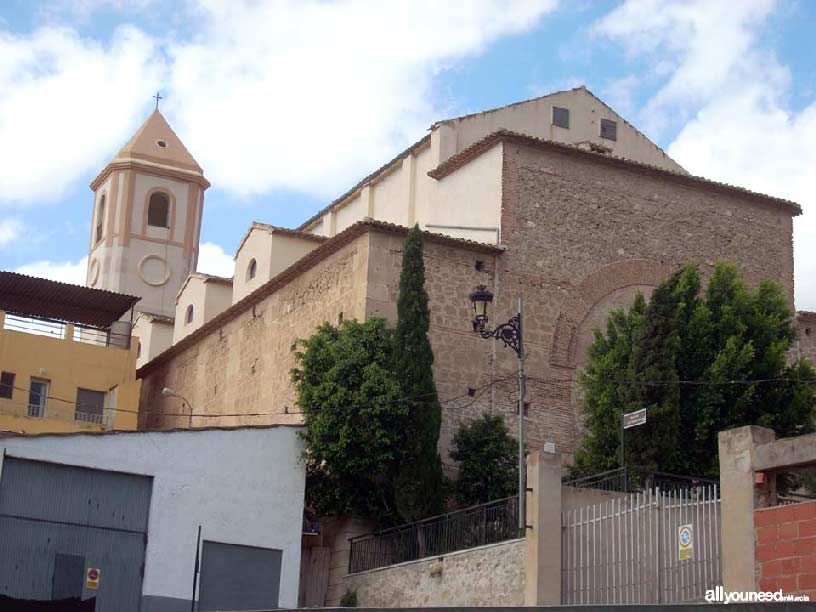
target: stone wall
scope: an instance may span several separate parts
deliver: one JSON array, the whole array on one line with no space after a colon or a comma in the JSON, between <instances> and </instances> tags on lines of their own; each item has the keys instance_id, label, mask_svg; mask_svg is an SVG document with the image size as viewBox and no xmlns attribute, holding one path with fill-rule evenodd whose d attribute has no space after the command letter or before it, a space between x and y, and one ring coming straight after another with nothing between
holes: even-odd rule
<instances>
[{"instance_id":1,"label":"stone wall","mask_svg":"<svg viewBox=\"0 0 816 612\"><path fill-rule=\"evenodd\" d=\"M348 575L345 579L346 588L357 593L359 607L391 608L440 606L523 606L525 602L526 547L525 540L521 539L476 548L375 570Z\"/></svg>"},{"instance_id":2,"label":"stone wall","mask_svg":"<svg viewBox=\"0 0 816 612\"><path fill-rule=\"evenodd\" d=\"M812 312L798 312L796 322L797 336L792 353L793 359L802 358L808 359L811 363L816 364L816 313Z\"/></svg>"},{"instance_id":3,"label":"stone wall","mask_svg":"<svg viewBox=\"0 0 816 612\"><path fill-rule=\"evenodd\" d=\"M709 275L716 260L736 261L752 284L769 277L779 282L793 303L792 211L781 206L706 187L682 184L655 173L606 164L603 159L503 142L502 243L504 250L425 235L426 286L430 300L434 373L442 409L440 453L449 472L454 469L448 457L451 439L461 425L484 413L502 413L511 432L517 431L517 355L498 341L483 340L472 332L469 294L477 284L486 284L495 295L491 323L506 322L515 312L519 295L524 296L527 385L527 441L530 449L540 449L548 440L569 457L583 434L579 394L574 382L596 325L602 325L610 309L628 305L638 290L647 293L673 271L692 259L700 263L704 275ZM345 231L303 258L315 262L282 280L271 279L277 288L204 334L196 334L170 358L149 364L143 371L142 410L164 417L143 420L151 426L186 426L186 418L165 416L182 410L180 400L160 395L165 385L188 399L198 413L248 415L193 421L194 425L268 422L265 413L291 413L295 406L288 372L294 364L290 349L297 338L307 338L322 321L382 316L395 323L404 231L373 222L352 241Z\"/></svg>"},{"instance_id":4,"label":"stone wall","mask_svg":"<svg viewBox=\"0 0 816 612\"><path fill-rule=\"evenodd\" d=\"M186 398L197 414L230 415L223 418L193 418L192 426L276 423L278 414L297 413L293 388L290 383L290 370L295 364L292 349L297 339L309 337L320 323L327 321L336 323L340 317L363 319L368 261L368 236L363 234L286 282L275 291L209 331L205 328L187 339L195 341L176 345L170 358L150 363L140 373L143 378L141 401L142 421L148 427L185 427L190 423L188 417L172 415L185 412L185 406L176 398L163 396L161 390L165 387Z\"/></svg>"},{"instance_id":5,"label":"stone wall","mask_svg":"<svg viewBox=\"0 0 816 612\"><path fill-rule=\"evenodd\" d=\"M734 261L753 285L766 277L778 281L793 305L792 211L781 206L707 188L681 184L653 173L614 166L591 158L505 142L502 224L502 241L509 249L501 256L495 276L498 283L497 320L512 312L517 294L524 294L530 427L530 447L535 448L546 440L554 440L559 451L570 453L580 438L581 418L573 383L595 323L603 321L608 310L632 299L635 289L649 291L671 272L691 260L697 261L706 277L718 260ZM496 353L498 374L515 369L513 352L501 349ZM497 400L514 429L515 413L511 393Z\"/></svg>"}]
</instances>

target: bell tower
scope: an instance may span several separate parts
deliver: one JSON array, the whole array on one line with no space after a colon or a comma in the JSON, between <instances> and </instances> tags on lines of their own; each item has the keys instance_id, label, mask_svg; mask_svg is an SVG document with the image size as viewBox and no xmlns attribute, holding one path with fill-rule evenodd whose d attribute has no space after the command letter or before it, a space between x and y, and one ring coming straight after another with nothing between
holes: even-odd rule
<instances>
[{"instance_id":1,"label":"bell tower","mask_svg":"<svg viewBox=\"0 0 816 612\"><path fill-rule=\"evenodd\" d=\"M157 108L140 127L128 142L91 183L94 196L86 286L140 296L135 310L170 318L174 317L176 295L187 276L196 269L205 190L210 186L201 169Z\"/></svg>"}]
</instances>

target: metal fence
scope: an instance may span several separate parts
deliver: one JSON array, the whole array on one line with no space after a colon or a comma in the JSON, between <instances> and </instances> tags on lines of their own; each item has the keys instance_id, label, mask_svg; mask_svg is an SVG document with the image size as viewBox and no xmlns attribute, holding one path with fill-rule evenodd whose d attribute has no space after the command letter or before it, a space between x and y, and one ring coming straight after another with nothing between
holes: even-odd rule
<instances>
[{"instance_id":1,"label":"metal fence","mask_svg":"<svg viewBox=\"0 0 816 612\"><path fill-rule=\"evenodd\" d=\"M664 492L670 492L679 494L683 491L716 485L719 481L700 477L692 477L650 470L643 467L631 466L624 468L619 468L580 478L566 480L561 484L577 488L593 489L612 492L627 492L632 493L658 489Z\"/></svg>"},{"instance_id":2,"label":"metal fence","mask_svg":"<svg viewBox=\"0 0 816 612\"><path fill-rule=\"evenodd\" d=\"M519 537L518 520L518 497L514 496L443 515L365 535L350 538L349 573L360 572L376 568L508 540Z\"/></svg>"},{"instance_id":3,"label":"metal fence","mask_svg":"<svg viewBox=\"0 0 816 612\"><path fill-rule=\"evenodd\" d=\"M65 339L69 324L62 321L36 317L24 316L6 313L4 321L3 328L8 330L49 337L56 339ZM130 334L121 334L107 329L95 328L74 323L72 341L100 346L128 349L130 345Z\"/></svg>"},{"instance_id":4,"label":"metal fence","mask_svg":"<svg viewBox=\"0 0 816 612\"><path fill-rule=\"evenodd\" d=\"M611 492L607 501L562 512L562 603L566 605L655 604L677 603L702 600L706 590L721 584L720 563L720 507L718 486L714 484L702 484L683 488L677 487L667 491L649 488L637 493ZM689 530L691 547L680 548L681 527Z\"/></svg>"}]
</instances>

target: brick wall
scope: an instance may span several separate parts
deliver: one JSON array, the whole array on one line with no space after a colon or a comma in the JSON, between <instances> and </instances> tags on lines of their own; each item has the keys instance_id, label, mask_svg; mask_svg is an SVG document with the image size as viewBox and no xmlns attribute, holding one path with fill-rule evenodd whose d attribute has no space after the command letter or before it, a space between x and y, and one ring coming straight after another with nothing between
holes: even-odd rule
<instances>
[{"instance_id":1,"label":"brick wall","mask_svg":"<svg viewBox=\"0 0 816 612\"><path fill-rule=\"evenodd\" d=\"M765 591L774 591L781 589L785 593L810 595L811 601L816 601L816 501L761 509L754 511L754 519L756 536L755 569L759 589Z\"/></svg>"}]
</instances>

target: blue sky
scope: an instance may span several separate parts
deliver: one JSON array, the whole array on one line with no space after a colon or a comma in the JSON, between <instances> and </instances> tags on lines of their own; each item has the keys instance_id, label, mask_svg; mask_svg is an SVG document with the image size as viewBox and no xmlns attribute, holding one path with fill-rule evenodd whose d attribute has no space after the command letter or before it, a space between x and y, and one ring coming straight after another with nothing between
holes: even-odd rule
<instances>
[{"instance_id":1,"label":"blue sky","mask_svg":"<svg viewBox=\"0 0 816 612\"><path fill-rule=\"evenodd\" d=\"M214 184L206 194L200 270L227 275L235 247L252 220L294 227L423 133L434 120L506 104L583 83L695 173L801 202L806 213L795 222L796 308L816 310L816 48L816 2L797 0L684 1L630 0L505 2L486 0L406 3L297 1L255 2L124 0L5 0L0 13L0 267L82 282L92 200L88 184L150 112L155 90L163 91L162 110Z\"/></svg>"}]
</instances>

